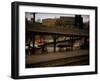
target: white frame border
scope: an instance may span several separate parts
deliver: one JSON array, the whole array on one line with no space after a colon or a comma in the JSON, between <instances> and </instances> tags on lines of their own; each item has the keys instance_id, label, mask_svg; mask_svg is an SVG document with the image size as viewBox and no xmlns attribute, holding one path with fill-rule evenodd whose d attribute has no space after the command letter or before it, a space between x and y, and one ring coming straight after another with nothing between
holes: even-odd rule
<instances>
[{"instance_id":1,"label":"white frame border","mask_svg":"<svg viewBox=\"0 0 100 81\"><path fill-rule=\"evenodd\" d=\"M19 74L20 76L27 75L37 75L48 74L67 73L82 72L96 71L95 70L95 22L96 24L95 19L95 10L85 9L65 8L50 7L34 6L28 6L20 5L19 8ZM90 55L91 53L90 58L90 65L86 66L74 66L70 67L72 66L68 67L70 66L64 67L54 67L50 68L52 67L46 68L32 68L26 69L25 66L25 12L35 12L52 13L56 12L57 13L61 12L59 13L63 14L79 14L86 15L90 15Z\"/></svg>"}]
</instances>

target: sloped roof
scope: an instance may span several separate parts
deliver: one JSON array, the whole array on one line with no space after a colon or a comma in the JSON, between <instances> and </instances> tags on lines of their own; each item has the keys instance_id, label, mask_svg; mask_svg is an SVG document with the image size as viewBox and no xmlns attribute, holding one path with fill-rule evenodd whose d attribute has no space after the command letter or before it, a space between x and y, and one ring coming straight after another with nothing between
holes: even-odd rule
<instances>
[{"instance_id":1,"label":"sloped roof","mask_svg":"<svg viewBox=\"0 0 100 81\"><path fill-rule=\"evenodd\" d=\"M31 26L27 26L27 30L33 32L40 32L44 33L42 32L46 33L50 33L54 34L52 33L58 34L62 34L70 36L89 36L89 31L85 29L80 29L77 27L73 26L69 26L69 25L65 27L60 26L50 27L46 27L42 25L29 25Z\"/></svg>"}]
</instances>

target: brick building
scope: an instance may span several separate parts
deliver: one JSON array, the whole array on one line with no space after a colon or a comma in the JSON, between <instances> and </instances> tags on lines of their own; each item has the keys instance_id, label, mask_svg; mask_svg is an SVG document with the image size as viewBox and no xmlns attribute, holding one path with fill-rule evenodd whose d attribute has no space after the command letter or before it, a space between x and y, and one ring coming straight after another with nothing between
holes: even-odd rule
<instances>
[{"instance_id":1,"label":"brick building","mask_svg":"<svg viewBox=\"0 0 100 81\"><path fill-rule=\"evenodd\" d=\"M44 19L42 20L42 24L48 27L49 26L56 26L57 20L59 20L59 19L47 18L49 19Z\"/></svg>"},{"instance_id":2,"label":"brick building","mask_svg":"<svg viewBox=\"0 0 100 81\"><path fill-rule=\"evenodd\" d=\"M43 19L42 22L43 25L51 27L49 26L60 26L73 25L75 24L75 17L65 17L61 16L60 18L53 18Z\"/></svg>"}]
</instances>

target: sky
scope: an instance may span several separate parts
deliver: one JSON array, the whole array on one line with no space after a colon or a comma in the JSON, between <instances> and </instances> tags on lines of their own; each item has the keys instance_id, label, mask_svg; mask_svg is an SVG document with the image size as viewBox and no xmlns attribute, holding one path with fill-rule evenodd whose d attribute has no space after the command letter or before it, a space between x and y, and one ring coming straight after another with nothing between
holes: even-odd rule
<instances>
[{"instance_id":1,"label":"sky","mask_svg":"<svg viewBox=\"0 0 100 81\"><path fill-rule=\"evenodd\" d=\"M42 19L51 18L60 18L60 16L72 17L76 17L75 16L74 14L59 14L47 13L36 13L35 16L35 21L39 21L42 22ZM26 17L30 22L31 18L33 18L33 15L31 13L27 12L25 16L26 16ZM88 22L89 20L89 15L82 15L83 19L83 22Z\"/></svg>"}]
</instances>

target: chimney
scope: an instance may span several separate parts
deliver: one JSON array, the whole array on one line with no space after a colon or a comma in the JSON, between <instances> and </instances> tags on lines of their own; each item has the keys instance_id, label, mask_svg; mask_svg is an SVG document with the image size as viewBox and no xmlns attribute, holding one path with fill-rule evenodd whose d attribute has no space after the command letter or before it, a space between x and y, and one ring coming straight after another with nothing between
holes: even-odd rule
<instances>
[{"instance_id":1,"label":"chimney","mask_svg":"<svg viewBox=\"0 0 100 81\"><path fill-rule=\"evenodd\" d=\"M33 13L33 23L35 23L35 14L37 13Z\"/></svg>"}]
</instances>

